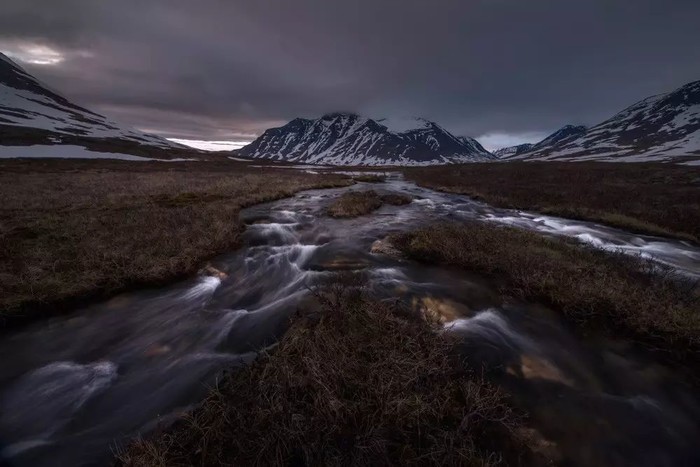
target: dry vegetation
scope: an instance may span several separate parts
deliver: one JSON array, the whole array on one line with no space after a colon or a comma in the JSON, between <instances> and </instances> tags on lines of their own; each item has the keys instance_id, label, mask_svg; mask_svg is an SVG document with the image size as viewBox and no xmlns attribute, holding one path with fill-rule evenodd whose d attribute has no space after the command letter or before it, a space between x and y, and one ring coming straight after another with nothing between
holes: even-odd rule
<instances>
[{"instance_id":1,"label":"dry vegetation","mask_svg":"<svg viewBox=\"0 0 700 467\"><path fill-rule=\"evenodd\" d=\"M661 351L676 361L697 365L700 361L700 293L698 284L680 281L677 277L659 275L651 270L652 265L621 254L614 255L567 241L542 237L535 233L497 226L477 224L443 224L392 237L391 242L408 257L417 260L452 265L502 280L504 293L523 299L546 303L563 312L570 321L587 328L605 328L631 337L650 350Z\"/></svg>"},{"instance_id":2,"label":"dry vegetation","mask_svg":"<svg viewBox=\"0 0 700 467\"><path fill-rule=\"evenodd\" d=\"M312 175L288 171L254 170L243 164L206 162L190 163L129 163L113 161L2 161L0 167L0 291L0 324L55 312L85 299L113 293L130 286L160 283L195 271L208 258L238 245L243 226L237 217L242 207L283 197L308 188L347 185L350 180L330 175Z\"/></svg>"},{"instance_id":3,"label":"dry vegetation","mask_svg":"<svg viewBox=\"0 0 700 467\"><path fill-rule=\"evenodd\" d=\"M171 428L149 440L138 441L119 456L123 464L133 466L292 465L355 466L376 465L493 465L505 460L512 465L531 462L532 456L518 436L520 421L500 391L466 369L456 356L454 342L419 315L365 297L355 289L339 289L320 297L320 305L313 311L300 314L277 348L248 368L224 378L201 406Z\"/></svg>"},{"instance_id":4,"label":"dry vegetation","mask_svg":"<svg viewBox=\"0 0 700 467\"><path fill-rule=\"evenodd\" d=\"M342 195L328 207L327 214L332 217L339 218L353 218L368 214L380 208L384 203L399 206L409 204L413 199L409 196L397 193L389 193L381 195L372 190L359 192L347 192Z\"/></svg>"},{"instance_id":5,"label":"dry vegetation","mask_svg":"<svg viewBox=\"0 0 700 467\"><path fill-rule=\"evenodd\" d=\"M365 174L363 175L353 176L353 179L358 182L375 183L381 183L386 181L386 177L382 175Z\"/></svg>"},{"instance_id":6,"label":"dry vegetation","mask_svg":"<svg viewBox=\"0 0 700 467\"><path fill-rule=\"evenodd\" d=\"M396 206L401 206L409 204L412 202L413 198L407 195L399 193L389 193L382 196L381 198L384 203Z\"/></svg>"},{"instance_id":7,"label":"dry vegetation","mask_svg":"<svg viewBox=\"0 0 700 467\"><path fill-rule=\"evenodd\" d=\"M415 169L407 169L405 173L407 178L423 186L449 192L464 194L501 207L529 210L571 218L590 220L637 232L681 238L700 243L700 167L681 166L668 164L558 163L553 162L535 163L512 162L500 164L473 164Z\"/></svg>"}]
</instances>

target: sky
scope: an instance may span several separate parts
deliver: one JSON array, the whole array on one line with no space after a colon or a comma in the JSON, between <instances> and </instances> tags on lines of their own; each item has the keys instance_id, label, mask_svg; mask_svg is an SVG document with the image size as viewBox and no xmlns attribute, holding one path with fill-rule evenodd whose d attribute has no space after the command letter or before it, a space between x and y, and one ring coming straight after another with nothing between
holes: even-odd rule
<instances>
[{"instance_id":1,"label":"sky","mask_svg":"<svg viewBox=\"0 0 700 467\"><path fill-rule=\"evenodd\" d=\"M670 91L686 83L700 79L700 0L683 0L148 0L97 1L93 0L3 0L0 9L0 49L48 85L79 104L140 129L181 140L195 140L217 148L243 144L270 127L279 126L296 117L315 118L329 112L352 112L376 118L419 116L435 121L457 135L477 137L488 149L538 140L565 124L594 125L646 96Z\"/></svg>"}]
</instances>

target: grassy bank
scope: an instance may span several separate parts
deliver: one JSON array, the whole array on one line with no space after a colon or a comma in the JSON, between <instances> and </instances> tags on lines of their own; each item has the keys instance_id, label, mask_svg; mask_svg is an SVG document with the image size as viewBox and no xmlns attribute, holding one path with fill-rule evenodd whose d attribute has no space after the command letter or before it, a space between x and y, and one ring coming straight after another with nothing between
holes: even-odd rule
<instances>
[{"instance_id":1,"label":"grassy bank","mask_svg":"<svg viewBox=\"0 0 700 467\"><path fill-rule=\"evenodd\" d=\"M303 189L338 186L350 183L347 179L330 175L313 175L289 171L252 169L243 164L206 162L186 163L135 163L111 161L15 161L0 161L0 327L15 321L54 313L85 299L111 294L131 286L161 283L182 275L195 272L209 258L239 244L243 226L238 218L239 210L246 206L285 197Z\"/></svg>"},{"instance_id":2,"label":"grassy bank","mask_svg":"<svg viewBox=\"0 0 700 467\"><path fill-rule=\"evenodd\" d=\"M361 175L353 176L353 179L358 182L373 183L382 183L386 181L386 176L382 175L365 174Z\"/></svg>"},{"instance_id":3,"label":"grassy bank","mask_svg":"<svg viewBox=\"0 0 700 467\"><path fill-rule=\"evenodd\" d=\"M497 206L534 211L571 218L595 221L636 232L680 238L700 243L700 168L667 164L561 163L550 162L538 163L524 163L513 162L498 164L470 164L458 166L431 167L405 170L406 177L422 186L454 193L465 194Z\"/></svg>"},{"instance_id":4,"label":"grassy bank","mask_svg":"<svg viewBox=\"0 0 700 467\"><path fill-rule=\"evenodd\" d=\"M368 214L378 209L385 203L398 206L409 204L413 199L409 196L397 193L389 193L381 195L372 190L359 192L349 192L342 195L328 207L327 214L332 217L339 218L353 218Z\"/></svg>"},{"instance_id":5,"label":"grassy bank","mask_svg":"<svg viewBox=\"0 0 700 467\"><path fill-rule=\"evenodd\" d=\"M535 233L497 226L477 224L443 224L392 237L391 243L409 257L416 260L455 266L501 280L504 293L522 299L545 303L562 312L569 321L588 329L603 329L630 337L648 349L660 352L678 362L700 363L700 291L697 284L679 283L668 277L651 273L651 265L628 256L614 255L560 239L545 238Z\"/></svg>"},{"instance_id":6,"label":"grassy bank","mask_svg":"<svg viewBox=\"0 0 700 467\"><path fill-rule=\"evenodd\" d=\"M511 465L530 462L532 457L520 436L520 420L511 409L504 394L467 369L454 357L454 343L447 335L437 334L435 324L407 311L367 299L356 291L339 289L320 298L320 305L312 312L301 313L277 348L248 368L225 378L199 408L168 430L144 441L138 441L120 455L121 463L132 466L248 465L494 465L505 459Z\"/></svg>"}]
</instances>

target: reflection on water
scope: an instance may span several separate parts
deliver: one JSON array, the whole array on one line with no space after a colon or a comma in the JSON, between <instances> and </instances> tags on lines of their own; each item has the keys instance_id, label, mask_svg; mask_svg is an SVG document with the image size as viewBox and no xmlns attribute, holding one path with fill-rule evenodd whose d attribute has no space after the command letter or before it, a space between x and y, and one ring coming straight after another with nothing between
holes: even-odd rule
<instances>
[{"instance_id":1,"label":"reflection on water","mask_svg":"<svg viewBox=\"0 0 700 467\"><path fill-rule=\"evenodd\" d=\"M700 250L684 243L630 234L589 223L492 208L460 196L436 193L394 178L388 183L370 188L405 192L416 199L405 207L386 206L369 216L345 221L322 216L325 207L343 191L368 188L364 183L348 188L304 192L292 198L251 208L242 214L249 225L245 235L246 248L215 260L206 275L161 289L121 295L68 316L40 323L0 339L0 435L3 457L18 465L80 465L109 462L113 442L168 422L201 399L220 370L250 363L259 350L274 344L286 330L290 316L309 294L309 288L341 272L362 273L377 296L403 300L407 305L427 311L444 323L445 331L460 337L464 353L474 366L487 365L496 380L514 394L517 402L529 411L537 430L580 465L676 465L698 461L697 449L699 410L696 397L666 368L635 354L624 342L580 342L561 325L556 314L533 305L504 304L496 291L480 278L437 267L428 267L369 253L374 242L390 233L436 221L474 219L503 223L548 234L570 236L602 248L649 255L687 275L700 276Z\"/></svg>"}]
</instances>

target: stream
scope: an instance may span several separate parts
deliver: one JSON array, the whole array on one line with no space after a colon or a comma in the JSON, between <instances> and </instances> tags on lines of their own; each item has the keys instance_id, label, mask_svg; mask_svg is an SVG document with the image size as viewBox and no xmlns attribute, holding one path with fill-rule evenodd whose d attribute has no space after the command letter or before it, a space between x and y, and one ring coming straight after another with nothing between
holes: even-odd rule
<instances>
[{"instance_id":1,"label":"stream","mask_svg":"<svg viewBox=\"0 0 700 467\"><path fill-rule=\"evenodd\" d=\"M287 328L290 317L310 294L310 288L341 272L362 273L376 296L400 299L411 307L429 307L444 316L446 331L458 334L471 363L504 369L499 381L531 415L534 425L576 465L700 465L700 398L668 368L635 350L630 343L601 338L584 339L573 334L555 312L534 304L504 303L493 284L465 272L413 263L370 253L372 243L388 234L444 220L476 220L505 224L550 235L572 237L599 248L641 255L689 277L700 278L700 248L684 242L634 234L596 224L491 207L464 197L420 188L395 174L384 184L359 183L349 188L304 191L294 197L245 209L241 215L248 225L243 249L218 257L210 264L227 275L203 275L163 288L127 293L57 318L43 321L0 337L0 458L0 466L108 465L118 444L169 423L202 400L222 369L249 364L261 349L274 345ZM385 206L365 217L343 220L326 217L323 210L344 191L370 189L410 194L415 200L407 206Z\"/></svg>"}]
</instances>

